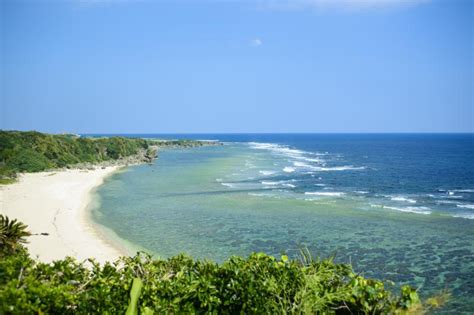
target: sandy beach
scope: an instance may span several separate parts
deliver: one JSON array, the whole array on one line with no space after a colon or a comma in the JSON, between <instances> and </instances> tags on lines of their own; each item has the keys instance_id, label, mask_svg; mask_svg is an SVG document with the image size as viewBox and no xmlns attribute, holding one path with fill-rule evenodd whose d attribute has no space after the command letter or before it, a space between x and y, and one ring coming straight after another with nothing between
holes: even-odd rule
<instances>
[{"instance_id":1,"label":"sandy beach","mask_svg":"<svg viewBox=\"0 0 474 315\"><path fill-rule=\"evenodd\" d=\"M34 235L30 237L27 246L32 257L38 257L40 261L49 262L69 256L82 260L93 257L102 262L114 260L124 254L117 248L103 239L94 228L89 220L87 208L91 200L91 192L98 186L103 183L104 178L117 170L119 166L111 166L104 169L99 168L94 170L72 170L21 174L17 183L0 186L0 213L5 214L12 219L16 218L28 225L32 234L48 233L50 235Z\"/></svg>"}]
</instances>

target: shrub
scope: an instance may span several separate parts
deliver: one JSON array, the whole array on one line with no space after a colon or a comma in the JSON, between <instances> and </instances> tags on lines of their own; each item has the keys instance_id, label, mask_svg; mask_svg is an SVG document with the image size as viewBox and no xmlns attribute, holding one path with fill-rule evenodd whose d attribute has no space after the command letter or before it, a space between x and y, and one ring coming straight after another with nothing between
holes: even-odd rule
<instances>
[{"instance_id":1,"label":"shrub","mask_svg":"<svg viewBox=\"0 0 474 315\"><path fill-rule=\"evenodd\" d=\"M419 304L418 294L410 287L403 287L401 296L395 296L385 289L381 281L364 278L353 273L351 266L336 264L331 260L315 261L306 266L297 261L288 260L285 256L279 259L260 253L251 254L248 258L232 257L221 265L207 261L196 261L189 257L181 255L165 260L155 260L144 254L122 259L112 264L99 265L92 260L81 263L69 258L49 264L34 261L23 251L0 261L0 313L22 314L27 313L44 313L79 314L102 313L117 314L127 312L132 284L137 277L142 284L141 293L136 305L140 312L171 313L220 313L277 314L326 313L330 314L369 313L379 314L406 311Z\"/></svg>"},{"instance_id":2,"label":"shrub","mask_svg":"<svg viewBox=\"0 0 474 315\"><path fill-rule=\"evenodd\" d=\"M416 290L408 286L402 286L400 295L396 295L385 289L383 281L365 278L354 273L350 265L334 263L333 258L313 260L305 253L300 260L290 260L284 254L280 259L261 253L255 253L246 258L234 256L220 265L210 261L195 260L185 255L180 255L164 260L154 260L149 254L139 253L133 257L123 257L115 262L101 265L91 259L79 263L70 257L48 264L32 260L23 246L26 225L2 216L2 227L7 227L13 233L2 232L2 239L9 238L9 244L15 243L14 250L9 250L3 247L0 262L0 314L145 314L205 313L242 314L393 314L423 313L428 309L420 302ZM450 295L445 295L427 300L428 307L440 307Z\"/></svg>"},{"instance_id":3,"label":"shrub","mask_svg":"<svg viewBox=\"0 0 474 315\"><path fill-rule=\"evenodd\" d=\"M49 161L46 157L35 151L31 149L15 149L14 154L8 161L8 164L11 169L21 172L23 171L36 172L44 170L53 166L53 163Z\"/></svg>"}]
</instances>

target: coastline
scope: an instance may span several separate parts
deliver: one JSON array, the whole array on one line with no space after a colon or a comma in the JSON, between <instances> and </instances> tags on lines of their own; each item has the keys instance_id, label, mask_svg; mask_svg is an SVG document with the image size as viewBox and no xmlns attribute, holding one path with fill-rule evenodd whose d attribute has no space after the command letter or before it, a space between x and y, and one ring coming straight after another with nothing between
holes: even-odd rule
<instances>
[{"instance_id":1,"label":"coastline","mask_svg":"<svg viewBox=\"0 0 474 315\"><path fill-rule=\"evenodd\" d=\"M17 219L28 225L28 229L33 235L29 237L26 245L32 257L44 262L49 262L69 256L82 260L94 258L99 262L113 261L126 254L125 250L109 241L99 230L92 221L89 207L92 201L94 190L104 182L105 178L122 168L124 166L111 166L90 170L83 170L77 169L20 174L18 182L8 185L0 186L0 213L6 215L11 219ZM41 235L41 233L48 233L48 235Z\"/></svg>"}]
</instances>

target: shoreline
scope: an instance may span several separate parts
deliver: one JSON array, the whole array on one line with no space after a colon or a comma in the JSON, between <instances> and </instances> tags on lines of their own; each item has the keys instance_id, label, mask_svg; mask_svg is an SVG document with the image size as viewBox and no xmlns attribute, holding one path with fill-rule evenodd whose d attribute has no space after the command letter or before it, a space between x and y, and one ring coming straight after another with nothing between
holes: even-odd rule
<instances>
[{"instance_id":1,"label":"shoreline","mask_svg":"<svg viewBox=\"0 0 474 315\"><path fill-rule=\"evenodd\" d=\"M123 166L110 166L86 170L75 169L21 174L17 182L9 185L0 185L0 213L6 215L11 219L17 219L28 225L28 229L33 235L29 237L26 245L32 257L47 263L70 256L80 260L94 258L99 262L113 261L122 256L127 255L125 248L108 239L92 220L90 206L93 201L93 194L106 178L123 168ZM48 235L41 235L41 233L48 233Z\"/></svg>"}]
</instances>

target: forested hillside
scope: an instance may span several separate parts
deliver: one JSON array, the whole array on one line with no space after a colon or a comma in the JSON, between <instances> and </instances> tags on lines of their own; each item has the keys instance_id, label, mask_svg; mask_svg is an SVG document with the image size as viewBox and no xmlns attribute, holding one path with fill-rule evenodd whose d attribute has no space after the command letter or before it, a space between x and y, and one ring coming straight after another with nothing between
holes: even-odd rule
<instances>
[{"instance_id":1,"label":"forested hillside","mask_svg":"<svg viewBox=\"0 0 474 315\"><path fill-rule=\"evenodd\" d=\"M120 137L100 138L85 138L74 135L65 134L59 135L46 134L33 131L29 132L11 131L0 131L0 179L13 178L17 172L36 172L54 168L66 167L74 164L87 162L94 163L110 160L114 160L133 155L138 154L140 150L147 150L151 142L146 140Z\"/></svg>"}]
</instances>

